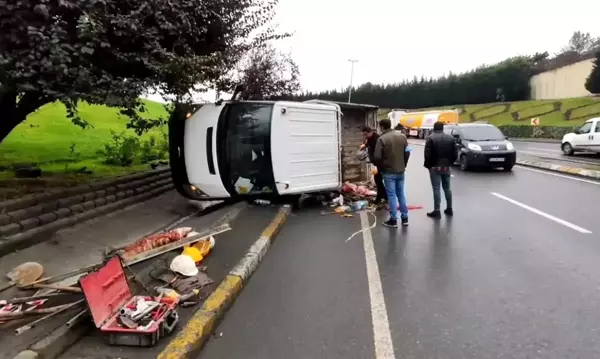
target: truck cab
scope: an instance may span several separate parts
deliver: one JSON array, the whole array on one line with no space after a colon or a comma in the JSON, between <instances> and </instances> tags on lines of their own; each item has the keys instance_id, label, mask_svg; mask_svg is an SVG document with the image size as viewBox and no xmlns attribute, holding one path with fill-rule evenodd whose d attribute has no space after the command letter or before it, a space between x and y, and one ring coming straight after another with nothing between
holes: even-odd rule
<instances>
[{"instance_id":1,"label":"truck cab","mask_svg":"<svg viewBox=\"0 0 600 359\"><path fill-rule=\"evenodd\" d=\"M569 133L563 136L561 143L561 149L564 155L570 156L577 152L582 151L589 152L600 153L600 117L587 120L577 131Z\"/></svg>"},{"instance_id":2,"label":"truck cab","mask_svg":"<svg viewBox=\"0 0 600 359\"><path fill-rule=\"evenodd\" d=\"M179 193L192 200L223 200L235 198L267 198L275 196L292 195L339 189L341 185L341 151L340 124L341 112L338 105L330 103L274 101L223 101L205 104L191 109L181 107L174 111L169 121L169 139L171 170L174 183Z\"/></svg>"}]
</instances>

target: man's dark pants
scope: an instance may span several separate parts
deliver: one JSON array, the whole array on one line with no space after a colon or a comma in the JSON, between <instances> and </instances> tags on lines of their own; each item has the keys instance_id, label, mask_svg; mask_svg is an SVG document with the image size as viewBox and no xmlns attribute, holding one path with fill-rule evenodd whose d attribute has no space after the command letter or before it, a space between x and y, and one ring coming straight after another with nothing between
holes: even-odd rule
<instances>
[{"instance_id":1,"label":"man's dark pants","mask_svg":"<svg viewBox=\"0 0 600 359\"><path fill-rule=\"evenodd\" d=\"M374 176L374 180L377 188L377 194L376 201L378 202L382 200L386 199L387 196L383 180L381 173L377 172Z\"/></svg>"},{"instance_id":2,"label":"man's dark pants","mask_svg":"<svg viewBox=\"0 0 600 359\"><path fill-rule=\"evenodd\" d=\"M441 198L440 187L444 188L443 189L448 209L452 209L452 194L450 186L450 182L451 174L449 170L445 171L438 171L430 168L430 178L433 191L434 205L434 210L439 212L441 205Z\"/></svg>"}]
</instances>

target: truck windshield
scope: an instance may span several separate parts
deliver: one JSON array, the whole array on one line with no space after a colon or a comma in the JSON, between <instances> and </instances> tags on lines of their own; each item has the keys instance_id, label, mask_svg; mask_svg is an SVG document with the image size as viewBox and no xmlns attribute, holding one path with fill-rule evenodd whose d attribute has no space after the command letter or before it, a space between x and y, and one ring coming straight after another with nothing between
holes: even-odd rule
<instances>
[{"instance_id":1,"label":"truck windshield","mask_svg":"<svg viewBox=\"0 0 600 359\"><path fill-rule=\"evenodd\" d=\"M466 126L460 129L463 134L464 139L474 141L498 141L505 140L503 133L499 129L494 126Z\"/></svg>"},{"instance_id":2,"label":"truck windshield","mask_svg":"<svg viewBox=\"0 0 600 359\"><path fill-rule=\"evenodd\" d=\"M253 103L242 103L227 104L220 115L217 131L217 151L219 171L224 186L232 196L239 194L252 194L273 192L275 188L271 157L271 123L273 104Z\"/></svg>"}]
</instances>

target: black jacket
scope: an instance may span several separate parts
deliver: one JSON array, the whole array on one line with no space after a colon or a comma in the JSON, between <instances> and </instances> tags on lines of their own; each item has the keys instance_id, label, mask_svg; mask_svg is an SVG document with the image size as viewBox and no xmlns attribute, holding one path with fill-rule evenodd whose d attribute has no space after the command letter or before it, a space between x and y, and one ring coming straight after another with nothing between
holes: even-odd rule
<instances>
[{"instance_id":1,"label":"black jacket","mask_svg":"<svg viewBox=\"0 0 600 359\"><path fill-rule=\"evenodd\" d=\"M452 136L443 132L435 132L427 138L425 146L425 156L424 167L428 168L437 167L450 167L456 160L457 155L455 141Z\"/></svg>"},{"instance_id":2,"label":"black jacket","mask_svg":"<svg viewBox=\"0 0 600 359\"><path fill-rule=\"evenodd\" d=\"M374 164L373 162L374 160L374 154L377 141L379 139L379 135L377 133L373 133L371 137L366 139L366 144L370 161Z\"/></svg>"}]
</instances>

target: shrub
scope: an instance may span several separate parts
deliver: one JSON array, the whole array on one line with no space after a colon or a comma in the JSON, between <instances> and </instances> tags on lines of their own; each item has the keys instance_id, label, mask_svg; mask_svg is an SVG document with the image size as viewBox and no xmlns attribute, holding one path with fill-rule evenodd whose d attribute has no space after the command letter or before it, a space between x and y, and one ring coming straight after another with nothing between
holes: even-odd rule
<instances>
[{"instance_id":1,"label":"shrub","mask_svg":"<svg viewBox=\"0 0 600 359\"><path fill-rule=\"evenodd\" d=\"M510 138L536 138L561 139L566 133L573 132L580 127L569 127L547 126L537 126L515 125L502 125L498 127L504 134L506 136Z\"/></svg>"},{"instance_id":2,"label":"shrub","mask_svg":"<svg viewBox=\"0 0 600 359\"><path fill-rule=\"evenodd\" d=\"M141 161L144 163L149 163L158 160L166 159L168 156L169 147L168 138L168 134L162 130L159 138L153 135L149 137L149 139L143 142L141 148Z\"/></svg>"},{"instance_id":3,"label":"shrub","mask_svg":"<svg viewBox=\"0 0 600 359\"><path fill-rule=\"evenodd\" d=\"M119 134L111 130L111 141L107 144L105 144L103 150L98 151L98 153L103 159L103 163L110 165L116 165L124 167L132 165L136 159L140 146L140 141L136 136L126 135L124 132Z\"/></svg>"}]
</instances>

